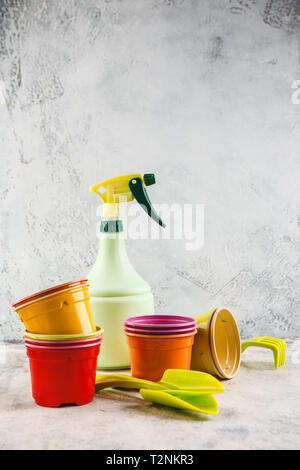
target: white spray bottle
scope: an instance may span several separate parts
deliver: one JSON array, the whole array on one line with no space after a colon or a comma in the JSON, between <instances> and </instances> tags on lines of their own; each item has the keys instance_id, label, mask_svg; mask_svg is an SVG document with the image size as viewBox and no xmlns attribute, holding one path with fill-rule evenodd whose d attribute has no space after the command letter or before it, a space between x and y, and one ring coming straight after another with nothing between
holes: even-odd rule
<instances>
[{"instance_id":1,"label":"white spray bottle","mask_svg":"<svg viewBox=\"0 0 300 470\"><path fill-rule=\"evenodd\" d=\"M128 259L124 238L122 236L122 222L119 218L119 202L129 202L136 199L149 216L153 218L160 226L165 226L153 207L144 187L155 183L155 174L130 174L104 181L90 188L94 192L100 197L104 204L100 230L99 252L95 263L88 276L90 287L91 304L96 324L104 328L104 341L102 345L97 368L106 369L113 369L130 368L129 352L124 331L124 321L127 317L154 314L153 296L150 287L135 270Z\"/></svg>"}]
</instances>

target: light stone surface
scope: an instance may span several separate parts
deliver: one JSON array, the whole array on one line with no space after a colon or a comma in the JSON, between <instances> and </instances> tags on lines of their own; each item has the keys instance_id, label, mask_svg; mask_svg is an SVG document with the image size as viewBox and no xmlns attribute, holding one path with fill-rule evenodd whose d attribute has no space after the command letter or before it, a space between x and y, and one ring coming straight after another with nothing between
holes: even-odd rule
<instances>
[{"instance_id":1,"label":"light stone surface","mask_svg":"<svg viewBox=\"0 0 300 470\"><path fill-rule=\"evenodd\" d=\"M148 189L154 203L166 204L200 203L205 205L205 243L200 251L186 251L186 240L128 240L129 255L135 267L152 286L158 313L197 314L223 304L234 311L244 336L270 335L300 337L300 217L299 181L300 105L292 103L292 93L298 100L299 92L291 86L300 78L299 59L299 1L295 0L73 0L0 0L0 197L1 203L0 236L0 337L7 341L21 340L23 327L11 307L12 302L43 288L85 276L89 272L97 253L98 199L87 190L91 185L110 177L133 172L156 172L158 184Z\"/></svg>"},{"instance_id":2,"label":"light stone surface","mask_svg":"<svg viewBox=\"0 0 300 470\"><path fill-rule=\"evenodd\" d=\"M275 371L272 361L272 352L251 347L244 353L240 371L236 378L224 383L225 393L216 396L220 410L217 416L208 416L180 411L144 402L137 393L120 391L109 389L96 396L91 404L80 407L66 407L57 409L38 407L34 402L31 396L28 364L24 347L20 345L9 345L0 347L0 449L179 449L183 450L194 449L300 449L300 341L288 341L287 364Z\"/></svg>"}]
</instances>

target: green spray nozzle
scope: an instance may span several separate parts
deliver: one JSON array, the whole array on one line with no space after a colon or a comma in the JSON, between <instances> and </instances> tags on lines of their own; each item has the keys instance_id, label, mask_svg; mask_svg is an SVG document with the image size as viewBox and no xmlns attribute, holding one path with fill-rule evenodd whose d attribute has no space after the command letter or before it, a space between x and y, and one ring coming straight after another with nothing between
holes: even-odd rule
<instances>
[{"instance_id":1,"label":"green spray nozzle","mask_svg":"<svg viewBox=\"0 0 300 470\"><path fill-rule=\"evenodd\" d=\"M148 186L152 185L156 183L155 176L152 172L151 174L144 174L144 182L146 186Z\"/></svg>"},{"instance_id":2,"label":"green spray nozzle","mask_svg":"<svg viewBox=\"0 0 300 470\"><path fill-rule=\"evenodd\" d=\"M146 213L161 226L165 228L165 225L153 207L146 190L144 186L149 186L155 183L155 175L152 173L144 175L138 174L133 174L125 175L110 179L97 184L91 187L90 190L98 195L104 204L103 216L112 219L118 218L120 202L129 202L136 199Z\"/></svg>"}]
</instances>

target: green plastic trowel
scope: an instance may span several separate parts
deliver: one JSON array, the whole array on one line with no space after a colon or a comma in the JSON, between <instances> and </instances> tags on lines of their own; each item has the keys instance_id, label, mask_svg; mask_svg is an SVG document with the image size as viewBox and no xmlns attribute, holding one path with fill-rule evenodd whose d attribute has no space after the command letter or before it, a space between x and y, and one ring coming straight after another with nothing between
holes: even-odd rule
<instances>
[{"instance_id":1,"label":"green plastic trowel","mask_svg":"<svg viewBox=\"0 0 300 470\"><path fill-rule=\"evenodd\" d=\"M162 378L159 382L154 382L133 377L121 374L101 374L97 373L95 389L96 393L105 388L110 387L114 388L139 389L141 395L147 401L180 409L199 412L214 415L218 413L218 405L216 399L211 395L224 392L224 387L216 378L206 373L197 371L170 369L165 371Z\"/></svg>"}]
</instances>

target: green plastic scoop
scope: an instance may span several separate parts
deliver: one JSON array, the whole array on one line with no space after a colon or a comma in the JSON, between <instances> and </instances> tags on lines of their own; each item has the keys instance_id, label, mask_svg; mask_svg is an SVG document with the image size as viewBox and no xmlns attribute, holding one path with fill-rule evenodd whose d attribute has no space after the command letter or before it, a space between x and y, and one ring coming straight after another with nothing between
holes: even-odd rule
<instances>
[{"instance_id":1,"label":"green plastic scoop","mask_svg":"<svg viewBox=\"0 0 300 470\"><path fill-rule=\"evenodd\" d=\"M212 394L224 392L224 387L216 378L209 374L204 372L187 370L168 369L164 373L162 378L158 383L121 374L96 374L96 379L95 392L108 387L117 388L115 387L130 389L172 390L183 390L186 392L196 392L199 394Z\"/></svg>"},{"instance_id":2,"label":"green plastic scoop","mask_svg":"<svg viewBox=\"0 0 300 470\"><path fill-rule=\"evenodd\" d=\"M165 372L160 382L154 382L120 374L97 374L95 389L96 393L105 388L112 387L131 389L140 389L140 393L145 400L151 402L175 408L191 411L214 415L218 413L218 405L216 400L211 394L224 392L224 387L216 378L207 373L196 371L170 369Z\"/></svg>"}]
</instances>

